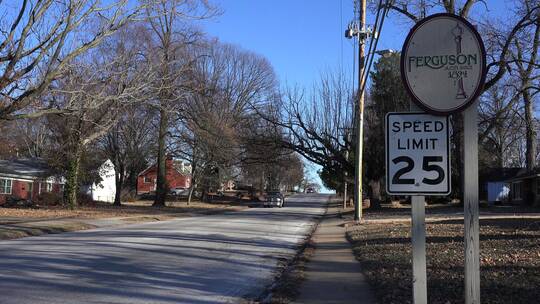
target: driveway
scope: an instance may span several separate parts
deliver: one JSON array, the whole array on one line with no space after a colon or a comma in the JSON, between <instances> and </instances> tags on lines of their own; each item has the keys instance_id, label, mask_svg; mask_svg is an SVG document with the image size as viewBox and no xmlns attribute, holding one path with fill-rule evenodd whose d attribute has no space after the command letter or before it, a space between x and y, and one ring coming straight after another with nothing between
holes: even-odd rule
<instances>
[{"instance_id":1,"label":"driveway","mask_svg":"<svg viewBox=\"0 0 540 304\"><path fill-rule=\"evenodd\" d=\"M287 207L270 209L258 208L218 215L179 219L162 222L156 222L20 239L9 241L0 241L0 303L102 303L238 303L243 298L256 298L272 283L279 261L292 258L298 246L312 229L316 216L323 214L329 195L308 194L288 198Z\"/></svg>"}]
</instances>

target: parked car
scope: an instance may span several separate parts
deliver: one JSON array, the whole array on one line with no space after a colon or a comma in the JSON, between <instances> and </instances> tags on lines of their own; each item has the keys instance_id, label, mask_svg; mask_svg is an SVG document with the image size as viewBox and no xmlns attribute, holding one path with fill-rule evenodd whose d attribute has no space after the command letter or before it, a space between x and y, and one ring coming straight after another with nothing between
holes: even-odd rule
<instances>
[{"instance_id":1,"label":"parked car","mask_svg":"<svg viewBox=\"0 0 540 304\"><path fill-rule=\"evenodd\" d=\"M307 188L306 191L306 193L315 193L315 189L311 188Z\"/></svg>"},{"instance_id":2,"label":"parked car","mask_svg":"<svg viewBox=\"0 0 540 304\"><path fill-rule=\"evenodd\" d=\"M172 195L179 196L185 196L189 195L189 189L181 187L177 187L170 190L170 194Z\"/></svg>"},{"instance_id":3,"label":"parked car","mask_svg":"<svg viewBox=\"0 0 540 304\"><path fill-rule=\"evenodd\" d=\"M273 207L275 206L280 208L284 207L285 202L285 198L283 194L279 191L268 191L264 196L263 205L265 208L268 207Z\"/></svg>"}]
</instances>

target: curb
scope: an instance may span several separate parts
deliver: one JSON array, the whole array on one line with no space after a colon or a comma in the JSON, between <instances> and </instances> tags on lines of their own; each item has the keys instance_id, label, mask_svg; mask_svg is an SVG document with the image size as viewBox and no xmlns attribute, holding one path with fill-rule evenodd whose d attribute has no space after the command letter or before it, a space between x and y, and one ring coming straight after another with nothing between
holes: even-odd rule
<instances>
[{"instance_id":1,"label":"curb","mask_svg":"<svg viewBox=\"0 0 540 304\"><path fill-rule=\"evenodd\" d=\"M313 221L314 223L310 230L304 239L303 242L298 245L296 253L293 258L289 260L282 270L277 273L274 278L274 281L262 292L260 296L255 298L256 303L268 304L272 303L272 299L274 294L274 290L278 287L281 281L285 274L289 273L293 270L296 263L302 256L307 248L311 247L311 241L314 234L322 220L327 216L328 210L330 204L335 197L330 197L327 203L326 209L323 214L315 216Z\"/></svg>"}]
</instances>

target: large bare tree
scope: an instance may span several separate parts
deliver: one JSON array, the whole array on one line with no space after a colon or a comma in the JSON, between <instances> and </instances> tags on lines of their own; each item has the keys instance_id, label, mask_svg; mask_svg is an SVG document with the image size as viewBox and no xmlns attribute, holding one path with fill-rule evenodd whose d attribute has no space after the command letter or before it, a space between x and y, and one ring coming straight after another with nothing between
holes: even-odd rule
<instances>
[{"instance_id":1,"label":"large bare tree","mask_svg":"<svg viewBox=\"0 0 540 304\"><path fill-rule=\"evenodd\" d=\"M148 5L146 11L146 22L154 37L154 53L153 60L158 72L154 82L155 98L152 98L152 104L159 110L159 118L157 160L157 182L154 206L164 206L168 187L166 179L166 146L170 123L170 115L178 110L179 104L183 99L184 95L189 92L190 82L186 77L192 63L186 49L199 40L201 34L192 27L193 20L209 18L218 12L207 0L147 0Z\"/></svg>"},{"instance_id":2,"label":"large bare tree","mask_svg":"<svg viewBox=\"0 0 540 304\"><path fill-rule=\"evenodd\" d=\"M126 47L125 40L111 40L109 44L71 62L67 71L61 78L53 82L47 94L43 98L54 100L67 114L59 114L54 118L50 118L54 123L57 139L61 144L68 164L67 171L67 183L64 195L67 204L72 208L77 207L77 196L79 189L80 162L86 146L108 133L111 128L117 124L119 118L125 109L146 99L151 87L147 80L153 78L153 70L148 66L146 57L140 55L138 49Z\"/></svg>"},{"instance_id":3,"label":"large bare tree","mask_svg":"<svg viewBox=\"0 0 540 304\"><path fill-rule=\"evenodd\" d=\"M66 111L52 99L45 100L39 97L55 79L61 77L71 63L79 56L98 45L108 36L139 15L143 6L130 4L125 0L115 1L107 3L97 0L22 0L18 1L0 1L0 11L11 12L3 15L0 28L0 121L24 117L35 117L51 113L61 113Z\"/></svg>"},{"instance_id":4,"label":"large bare tree","mask_svg":"<svg viewBox=\"0 0 540 304\"><path fill-rule=\"evenodd\" d=\"M191 162L194 180L193 187L198 186L204 194L212 187L219 187L220 180L234 177L239 171L235 169L242 160L246 145L256 145L254 141L249 142L245 140L246 135L251 133L252 121L259 119L255 114L273 98L277 87L277 81L272 67L265 58L234 46L213 41L207 41L206 43L193 49L195 61L192 71L191 78L196 87L187 97L175 120L176 130L174 136L177 155Z\"/></svg>"}]
</instances>

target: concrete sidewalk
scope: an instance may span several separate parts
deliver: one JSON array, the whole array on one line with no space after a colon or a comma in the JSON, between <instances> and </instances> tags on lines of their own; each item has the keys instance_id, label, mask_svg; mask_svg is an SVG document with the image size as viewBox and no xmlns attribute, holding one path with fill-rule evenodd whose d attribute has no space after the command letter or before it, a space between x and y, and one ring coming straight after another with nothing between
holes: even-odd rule
<instances>
[{"instance_id":1,"label":"concrete sidewalk","mask_svg":"<svg viewBox=\"0 0 540 304\"><path fill-rule=\"evenodd\" d=\"M344 221L339 217L339 209L331 204L326 214L317 229L312 239L315 244L315 252L313 256L307 264L305 273L306 277L300 289L300 295L294 303L323 303L327 304L336 303L376 303L374 296L361 270L360 264L353 255L351 246L345 237Z\"/></svg>"}]
</instances>

